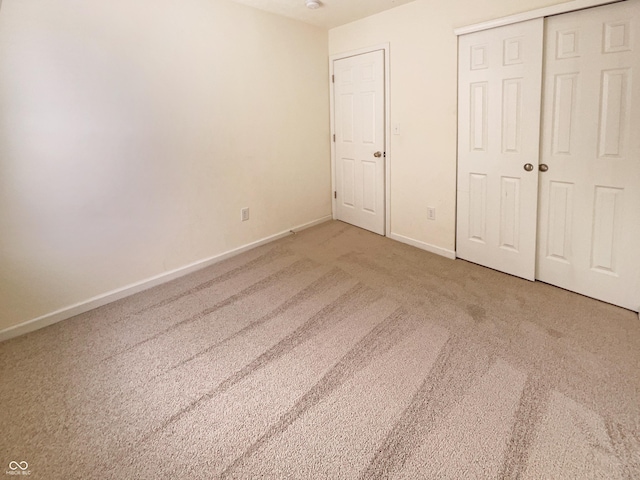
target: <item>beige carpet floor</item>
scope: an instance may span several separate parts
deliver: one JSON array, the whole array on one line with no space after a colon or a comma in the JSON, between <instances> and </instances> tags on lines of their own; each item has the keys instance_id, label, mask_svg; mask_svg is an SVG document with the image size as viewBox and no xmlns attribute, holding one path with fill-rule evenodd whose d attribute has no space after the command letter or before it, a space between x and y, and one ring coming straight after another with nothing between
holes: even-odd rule
<instances>
[{"instance_id":1,"label":"beige carpet floor","mask_svg":"<svg viewBox=\"0 0 640 480\"><path fill-rule=\"evenodd\" d=\"M329 222L235 257L188 276L21 337L0 344L0 475L6 475L9 463L27 461L32 479L210 479L214 478L369 479L381 478L430 479L640 479L640 322L634 313L544 284L528 282L459 260L448 260L338 222Z\"/></svg>"}]
</instances>

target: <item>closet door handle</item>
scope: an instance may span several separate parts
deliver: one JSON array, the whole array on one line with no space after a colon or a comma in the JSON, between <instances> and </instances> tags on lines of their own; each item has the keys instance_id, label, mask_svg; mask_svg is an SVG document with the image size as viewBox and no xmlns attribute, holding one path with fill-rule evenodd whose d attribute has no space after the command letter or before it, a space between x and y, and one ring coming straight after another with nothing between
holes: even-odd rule
<instances>
[{"instance_id":1,"label":"closet door handle","mask_svg":"<svg viewBox=\"0 0 640 480\"><path fill-rule=\"evenodd\" d=\"M524 170L528 172L532 171L534 167L533 166L531 163L526 163L524 166Z\"/></svg>"},{"instance_id":2,"label":"closet door handle","mask_svg":"<svg viewBox=\"0 0 640 480\"><path fill-rule=\"evenodd\" d=\"M539 171L542 172L547 172L549 168L548 165L544 164L540 164L539 167Z\"/></svg>"}]
</instances>

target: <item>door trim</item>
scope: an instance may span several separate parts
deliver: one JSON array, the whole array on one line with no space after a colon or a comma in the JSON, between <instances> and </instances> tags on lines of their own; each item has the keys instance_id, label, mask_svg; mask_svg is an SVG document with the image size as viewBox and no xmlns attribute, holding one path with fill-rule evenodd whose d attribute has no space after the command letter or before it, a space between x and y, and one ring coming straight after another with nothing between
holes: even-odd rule
<instances>
[{"instance_id":1,"label":"door trim","mask_svg":"<svg viewBox=\"0 0 640 480\"><path fill-rule=\"evenodd\" d=\"M333 194L336 190L336 145L332 138L335 133L335 109L334 88L332 80L334 73L334 62L341 59L382 50L384 51L384 91L385 99L384 103L385 107L384 121L385 151L386 155L385 162L384 188L385 196L384 200L385 208L385 231L384 235L388 237L391 231L391 215L390 211L391 201L390 176L391 153L390 142L391 133L390 114L390 71L389 67L390 63L390 43L384 43L373 46L333 55L329 56L329 71L330 111L330 133L331 155L331 180L332 214L333 220L337 219L337 209L336 200Z\"/></svg>"},{"instance_id":2,"label":"door trim","mask_svg":"<svg viewBox=\"0 0 640 480\"><path fill-rule=\"evenodd\" d=\"M533 10L479 23L461 27L454 29L454 34L458 36L498 27L542 17L547 17L608 4L617 3L629 0L573 0L558 4Z\"/></svg>"}]
</instances>

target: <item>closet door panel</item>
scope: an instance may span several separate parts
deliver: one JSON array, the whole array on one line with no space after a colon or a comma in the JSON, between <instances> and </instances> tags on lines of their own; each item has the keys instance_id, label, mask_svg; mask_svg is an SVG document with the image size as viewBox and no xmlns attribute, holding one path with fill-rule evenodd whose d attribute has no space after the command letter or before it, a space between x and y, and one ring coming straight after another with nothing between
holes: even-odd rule
<instances>
[{"instance_id":1,"label":"closet door panel","mask_svg":"<svg viewBox=\"0 0 640 480\"><path fill-rule=\"evenodd\" d=\"M625 2L547 18L541 163L548 166L548 170L540 173L537 279L589 296L637 311L640 304L640 157L640 20L640 2Z\"/></svg>"},{"instance_id":2,"label":"closet door panel","mask_svg":"<svg viewBox=\"0 0 640 480\"><path fill-rule=\"evenodd\" d=\"M458 184L457 248L458 257L518 276L533 280L535 275L537 195L542 65L543 19L538 19L461 36L459 42Z\"/></svg>"}]
</instances>

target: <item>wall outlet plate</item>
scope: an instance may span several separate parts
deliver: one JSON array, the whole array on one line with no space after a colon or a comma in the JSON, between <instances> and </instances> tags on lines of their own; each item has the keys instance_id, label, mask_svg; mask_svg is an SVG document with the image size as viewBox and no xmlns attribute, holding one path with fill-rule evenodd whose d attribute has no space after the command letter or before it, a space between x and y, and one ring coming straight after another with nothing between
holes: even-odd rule
<instances>
[{"instance_id":1,"label":"wall outlet plate","mask_svg":"<svg viewBox=\"0 0 640 480\"><path fill-rule=\"evenodd\" d=\"M241 221L248 221L249 219L249 208L247 207L241 209Z\"/></svg>"},{"instance_id":2,"label":"wall outlet plate","mask_svg":"<svg viewBox=\"0 0 640 480\"><path fill-rule=\"evenodd\" d=\"M435 207L427 207L427 219L431 220L435 220L436 218L436 211Z\"/></svg>"}]
</instances>

